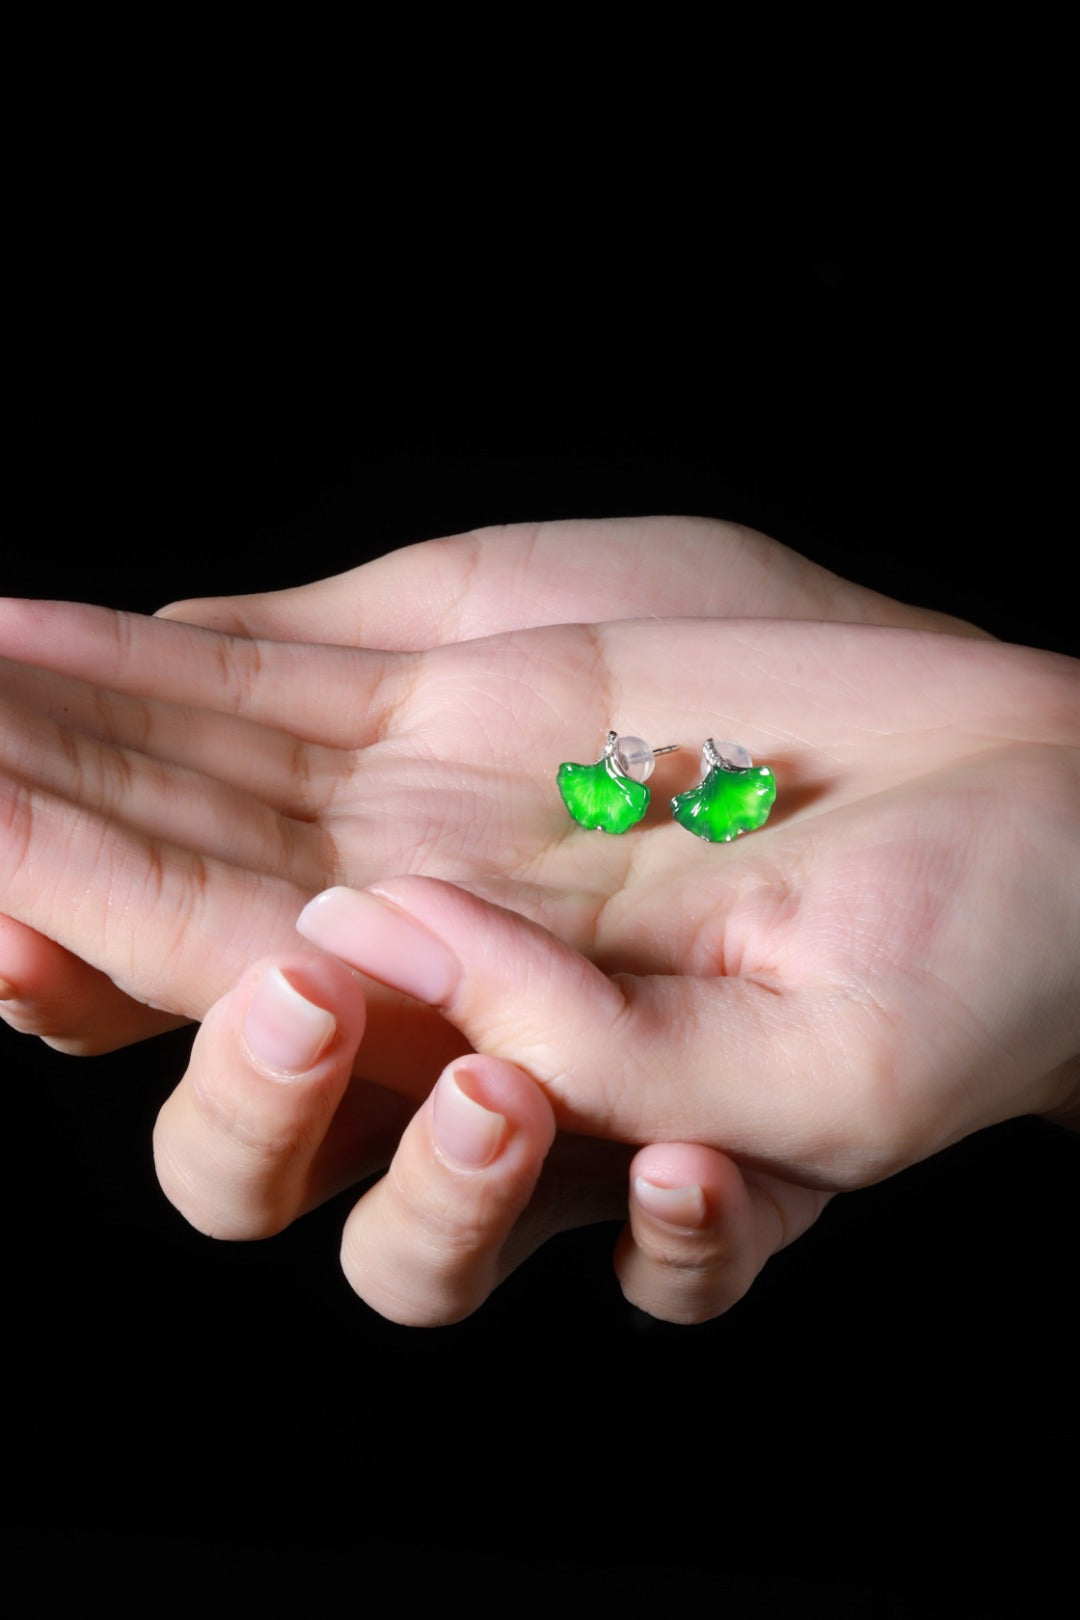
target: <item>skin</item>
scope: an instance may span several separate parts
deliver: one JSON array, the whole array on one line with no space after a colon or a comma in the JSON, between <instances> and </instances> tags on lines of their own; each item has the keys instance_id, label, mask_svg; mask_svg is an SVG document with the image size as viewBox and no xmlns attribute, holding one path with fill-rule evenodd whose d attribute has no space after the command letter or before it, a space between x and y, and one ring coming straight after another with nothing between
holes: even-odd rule
<instances>
[{"instance_id":1,"label":"skin","mask_svg":"<svg viewBox=\"0 0 1080 1620\"><path fill-rule=\"evenodd\" d=\"M240 690L231 699L222 691L231 644L156 640L145 622L94 610L8 602L0 613L0 693L6 726L0 768L13 815L15 794L27 792L29 807L77 802L84 811L104 810L161 845L238 858L249 869L276 857L283 832L290 867L316 840L307 828L327 829L370 727L329 717L323 730L330 752L319 747L320 728L311 711L323 672L347 708L359 698L339 649L312 654L312 642L425 653L501 632L550 624L703 614L897 625L978 637L983 633L956 620L904 606L840 579L751 530L698 520L666 519L496 529L410 547L334 579L276 594L175 603L159 615L242 637L305 644L303 652L276 650L254 729L229 711L250 709ZM12 917L0 937L10 988L8 1021L72 1053L106 1051L202 1013L226 983L215 959L208 974L213 994L201 989L190 972L172 989L173 1013L149 1007L149 962L135 963L133 996L89 963L116 953L89 928L68 927L78 945L66 958L56 948L61 929L36 941ZM307 864L305 898L333 876L355 880L362 864L348 847L340 863L322 846ZM148 782L145 768L121 790L127 747L172 769L172 779ZM147 637L124 675L119 670L129 625ZM194 667L204 670L207 704L194 702ZM357 664L376 685L381 669L370 657ZM127 691L102 694L97 683L103 676ZM239 838L226 837L231 821L241 824ZM121 747L88 748L82 738ZM282 829L281 812L297 812ZM175 704L153 701L168 691ZM64 669L83 678L65 683ZM233 684L246 678L238 662ZM298 793L297 774L311 785Z\"/></svg>"},{"instance_id":2,"label":"skin","mask_svg":"<svg viewBox=\"0 0 1080 1620\"><path fill-rule=\"evenodd\" d=\"M97 1050L210 1009L176 1108L158 1127L163 1182L195 1224L246 1236L273 1229L382 1158L410 1115L390 1175L356 1207L343 1247L349 1280L379 1308L408 1321L433 1277L450 1278L434 1320L465 1313L544 1233L576 1220L614 1170L609 1143L649 1143L630 1173L683 1198L674 1223L634 1195L618 1264L630 1296L673 1319L699 1319L733 1302L774 1249L806 1227L831 1190L865 1185L982 1126L1029 1110L1065 1118L1076 1105L1078 899L1074 868L1080 766L1076 666L1068 660L990 642L968 627L884 602L741 530L673 521L660 547L646 525L562 526L416 547L338 580L277 597L176 606L165 624L49 604L0 606L4 702L5 926L0 942L9 1021L73 1050ZM559 759L595 759L608 725L685 747L657 764L650 815L624 839L584 832L563 816L551 783ZM702 845L666 817L666 798L697 781L695 753L706 735L739 739L776 771L780 796L767 828L727 848ZM243 1032L267 950L308 1002L329 1011L334 1033L298 1088L267 1067ZM313 985L295 951L297 913L327 883L377 886L361 917L316 940L367 976ZM504 1123L494 1158L463 1170L436 1133L437 1101L453 1084ZM419 991L387 945L386 910L444 949L452 965L430 998L441 1017L387 991ZM607 1140L567 1178L564 1164L530 1197L552 1128ZM396 644L389 653L251 639L303 635L316 618L325 637ZM254 1176L221 1172L223 1140L237 1143ZM283 1126L266 1098L309 1099ZM236 1098L257 1077L263 1102L243 1115ZM481 1069L445 1072L471 1046ZM362 1044L351 1012L365 998L368 1021ZM227 627L229 634L188 629L179 618ZM439 1229L418 1272L406 1264ZM426 1196L435 1165L451 1178Z\"/></svg>"}]
</instances>

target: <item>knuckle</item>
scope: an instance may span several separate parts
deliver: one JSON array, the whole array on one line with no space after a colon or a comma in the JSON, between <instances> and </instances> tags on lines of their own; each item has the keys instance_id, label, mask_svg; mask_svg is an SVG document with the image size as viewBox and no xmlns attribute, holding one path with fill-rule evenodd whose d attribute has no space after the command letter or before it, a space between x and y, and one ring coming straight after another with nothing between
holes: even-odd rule
<instances>
[{"instance_id":1,"label":"knuckle","mask_svg":"<svg viewBox=\"0 0 1080 1620\"><path fill-rule=\"evenodd\" d=\"M405 1326L431 1327L451 1325L471 1314L486 1299L496 1279L471 1264L463 1268L451 1265L444 1253L431 1254L410 1245L374 1247L347 1225L341 1248L341 1267L350 1286L370 1307L389 1320Z\"/></svg>"},{"instance_id":2,"label":"knuckle","mask_svg":"<svg viewBox=\"0 0 1080 1620\"><path fill-rule=\"evenodd\" d=\"M210 1143L215 1143L219 1154L227 1149L234 1164L234 1173L253 1177L272 1167L280 1173L286 1171L291 1161L301 1156L305 1143L293 1118L283 1120L268 1113L257 1098L247 1094L244 1088L234 1089L221 1086L219 1076L204 1073L197 1074L191 1087L192 1101Z\"/></svg>"},{"instance_id":3,"label":"knuckle","mask_svg":"<svg viewBox=\"0 0 1080 1620\"><path fill-rule=\"evenodd\" d=\"M247 1173L235 1163L223 1164L213 1153L198 1158L177 1148L164 1109L154 1130L153 1149L156 1174L165 1197L192 1227L207 1237L225 1241L252 1241L272 1236L287 1227L296 1212L289 1190L278 1177L269 1178L257 1173L254 1160Z\"/></svg>"},{"instance_id":4,"label":"knuckle","mask_svg":"<svg viewBox=\"0 0 1080 1620\"><path fill-rule=\"evenodd\" d=\"M424 1326L451 1325L472 1313L488 1296L498 1281L499 1256L511 1217L504 1200L490 1194L482 1177L462 1179L411 1173L394 1160L382 1182L357 1207L346 1224L341 1245L341 1266L353 1290L380 1314L403 1325Z\"/></svg>"},{"instance_id":5,"label":"knuckle","mask_svg":"<svg viewBox=\"0 0 1080 1620\"><path fill-rule=\"evenodd\" d=\"M691 1325L709 1321L726 1312L748 1291L759 1270L747 1246L728 1243L718 1234L705 1233L684 1239L642 1233L638 1238L627 1229L616 1252L616 1270L625 1297L638 1308L659 1319L676 1324Z\"/></svg>"},{"instance_id":6,"label":"knuckle","mask_svg":"<svg viewBox=\"0 0 1080 1620\"><path fill-rule=\"evenodd\" d=\"M0 847L3 851L3 872L10 875L28 871L30 867L28 856L32 845L34 822L31 794L28 789L18 782L11 782L5 778L0 780Z\"/></svg>"},{"instance_id":7,"label":"knuckle","mask_svg":"<svg viewBox=\"0 0 1080 1620\"><path fill-rule=\"evenodd\" d=\"M228 706L237 713L244 714L251 708L262 668L262 655L257 641L229 635L219 635L214 639L213 648L222 689Z\"/></svg>"},{"instance_id":8,"label":"knuckle","mask_svg":"<svg viewBox=\"0 0 1080 1620\"><path fill-rule=\"evenodd\" d=\"M695 1325L713 1320L726 1312L744 1296L754 1279L724 1265L716 1267L674 1268L668 1266L643 1268L620 1278L625 1297L634 1305L659 1319L678 1325Z\"/></svg>"}]
</instances>

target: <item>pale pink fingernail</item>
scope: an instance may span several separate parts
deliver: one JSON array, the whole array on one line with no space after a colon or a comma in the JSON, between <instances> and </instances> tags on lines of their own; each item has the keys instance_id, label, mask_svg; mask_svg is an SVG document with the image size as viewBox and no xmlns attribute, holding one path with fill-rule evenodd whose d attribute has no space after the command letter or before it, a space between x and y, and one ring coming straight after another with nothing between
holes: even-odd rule
<instances>
[{"instance_id":1,"label":"pale pink fingernail","mask_svg":"<svg viewBox=\"0 0 1080 1620\"><path fill-rule=\"evenodd\" d=\"M477 1103L462 1087L469 1079L466 1065L460 1064L444 1071L436 1086L433 1098L433 1127L436 1140L443 1153L452 1161L466 1169L479 1169L488 1164L498 1155L507 1127L506 1117Z\"/></svg>"},{"instance_id":2,"label":"pale pink fingernail","mask_svg":"<svg viewBox=\"0 0 1080 1620\"><path fill-rule=\"evenodd\" d=\"M271 968L262 975L254 988L244 1023L244 1038L251 1053L262 1066L281 1074L299 1074L311 1069L336 1032L336 1021L331 1013L307 1000L277 968Z\"/></svg>"},{"instance_id":3,"label":"pale pink fingernail","mask_svg":"<svg viewBox=\"0 0 1080 1620\"><path fill-rule=\"evenodd\" d=\"M460 964L447 946L421 925L394 906L368 892L336 887L321 893L304 908L297 922L298 931L310 942L335 955L371 977L430 1004L440 1005L448 1001L461 976Z\"/></svg>"},{"instance_id":4,"label":"pale pink fingernail","mask_svg":"<svg viewBox=\"0 0 1080 1620\"><path fill-rule=\"evenodd\" d=\"M689 1229L696 1229L703 1224L706 1212L704 1193L700 1186L663 1187L638 1175L634 1180L634 1194L639 1204L649 1215L669 1225Z\"/></svg>"}]
</instances>

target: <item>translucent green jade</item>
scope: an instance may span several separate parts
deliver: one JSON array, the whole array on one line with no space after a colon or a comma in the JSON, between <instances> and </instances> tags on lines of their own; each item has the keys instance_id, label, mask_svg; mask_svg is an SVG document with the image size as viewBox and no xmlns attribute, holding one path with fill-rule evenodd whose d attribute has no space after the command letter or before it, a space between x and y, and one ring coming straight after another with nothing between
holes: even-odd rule
<instances>
[{"instance_id":1,"label":"translucent green jade","mask_svg":"<svg viewBox=\"0 0 1080 1620\"><path fill-rule=\"evenodd\" d=\"M564 763L558 767L557 782L562 798L571 816L583 827L618 834L623 833L643 818L650 802L650 791L645 785L620 774L610 758L604 757L594 764Z\"/></svg>"},{"instance_id":2,"label":"translucent green jade","mask_svg":"<svg viewBox=\"0 0 1080 1620\"><path fill-rule=\"evenodd\" d=\"M730 841L742 833L755 830L765 824L776 796L776 784L772 771L764 765L741 769L728 769L721 765L713 767L697 787L674 797L671 802L674 819L697 836L712 842Z\"/></svg>"}]
</instances>

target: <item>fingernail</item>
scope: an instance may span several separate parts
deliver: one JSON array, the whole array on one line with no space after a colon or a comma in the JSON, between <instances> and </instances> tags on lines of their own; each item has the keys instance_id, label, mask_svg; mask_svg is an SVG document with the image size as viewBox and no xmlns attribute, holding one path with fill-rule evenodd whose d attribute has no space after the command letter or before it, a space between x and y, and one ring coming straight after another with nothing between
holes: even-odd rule
<instances>
[{"instance_id":1,"label":"fingernail","mask_svg":"<svg viewBox=\"0 0 1080 1620\"><path fill-rule=\"evenodd\" d=\"M634 1193L639 1204L649 1215L669 1225L689 1229L696 1229L703 1224L706 1212L704 1193L700 1186L692 1185L671 1188L658 1185L638 1175L634 1180Z\"/></svg>"},{"instance_id":2,"label":"fingernail","mask_svg":"<svg viewBox=\"0 0 1080 1620\"><path fill-rule=\"evenodd\" d=\"M304 938L379 981L430 1004L440 1005L449 1000L461 976L460 964L446 945L421 925L388 902L368 892L335 887L317 896L303 909L296 926Z\"/></svg>"},{"instance_id":3,"label":"fingernail","mask_svg":"<svg viewBox=\"0 0 1080 1620\"><path fill-rule=\"evenodd\" d=\"M15 986L5 979L0 976L0 1001L4 1001L17 999L18 994Z\"/></svg>"},{"instance_id":4,"label":"fingernail","mask_svg":"<svg viewBox=\"0 0 1080 1620\"><path fill-rule=\"evenodd\" d=\"M488 1109L468 1095L461 1085L468 1084L468 1071L463 1065L446 1069L438 1081L433 1098L433 1128L436 1142L448 1159L464 1168L479 1169L490 1163L498 1154L507 1126L505 1116Z\"/></svg>"},{"instance_id":5,"label":"fingernail","mask_svg":"<svg viewBox=\"0 0 1080 1620\"><path fill-rule=\"evenodd\" d=\"M282 1074L300 1074L311 1068L333 1037L337 1026L332 1014L308 1001L275 967L263 973L254 988L244 1022L244 1038L251 1053L261 1066Z\"/></svg>"}]
</instances>

